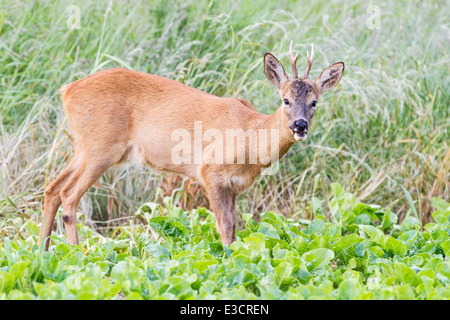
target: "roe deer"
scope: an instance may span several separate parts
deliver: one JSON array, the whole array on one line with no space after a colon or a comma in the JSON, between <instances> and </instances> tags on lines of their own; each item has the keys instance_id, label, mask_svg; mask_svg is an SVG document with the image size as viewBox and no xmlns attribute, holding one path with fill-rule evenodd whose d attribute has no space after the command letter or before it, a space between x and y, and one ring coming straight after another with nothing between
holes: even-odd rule
<instances>
[{"instance_id":1,"label":"roe deer","mask_svg":"<svg viewBox=\"0 0 450 320\"><path fill-rule=\"evenodd\" d=\"M72 134L74 155L72 160L62 173L46 188L42 225L40 231L39 246L44 242L47 250L55 216L59 205L63 205L62 218L65 224L68 240L72 244L78 244L76 213L78 203L85 192L112 165L132 160L159 170L173 172L197 179L205 188L216 219L216 227L224 245L230 245L235 239L235 196L249 187L265 167L283 157L295 142L304 140L311 125L319 96L339 83L344 70L344 62L339 62L327 67L313 82L308 78L314 56L313 46L310 58L307 53L307 67L303 79L298 77L296 65L297 55L293 57L291 41L290 51L293 79L288 77L281 63L270 52L264 55L264 68L267 79L278 89L282 102L280 107L271 115L260 114L244 99L218 97L169 79L155 75L119 68L104 70L64 86L60 90ZM192 141L177 143L173 133L178 131L181 135L201 130L200 134L212 130L223 134L229 129L242 131L255 130L275 130L277 134L269 138L273 142L265 155L255 155L250 147L254 142L247 134L243 148L235 147L233 138L232 152L226 149L227 162L210 161L213 154L217 155L223 151L215 146L208 157L198 158L198 148L194 145L194 155L190 154ZM216 139L200 142L201 152L210 150ZM183 161L173 161L174 149L183 151ZM268 136L258 136L256 143L268 143ZM256 159L252 164L250 158Z\"/></svg>"}]
</instances>

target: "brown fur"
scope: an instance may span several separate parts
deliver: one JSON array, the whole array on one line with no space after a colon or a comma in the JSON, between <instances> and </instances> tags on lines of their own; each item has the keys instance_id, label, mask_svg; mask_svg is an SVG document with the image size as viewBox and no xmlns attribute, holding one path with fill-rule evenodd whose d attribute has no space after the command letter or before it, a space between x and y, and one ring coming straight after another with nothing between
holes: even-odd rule
<instances>
[{"instance_id":1,"label":"brown fur","mask_svg":"<svg viewBox=\"0 0 450 320\"><path fill-rule=\"evenodd\" d=\"M74 156L72 161L56 180L47 187L45 192L44 217L39 240L41 246L43 239L47 248L56 212L61 203L64 207L63 216L69 243L78 244L76 224L76 210L80 199L90 186L112 165L133 160L156 169L173 172L194 178L205 186L217 223L217 228L223 243L229 245L235 238L235 204L236 194L248 188L267 165L262 163L259 158L256 164L208 164L204 162L200 164L174 164L171 160L171 151L177 143L171 140L171 134L174 130L182 128L194 133L194 121L202 121L203 132L210 128L215 128L221 131L225 137L225 129L241 129L245 130L262 128L279 130L279 154L269 148L268 155L271 159L275 157L282 158L295 141L288 125L289 119L282 106L273 115L265 115L255 111L251 105L243 99L223 98L206 93L173 80L150 74L118 68L101 71L65 86L61 90L63 102L72 132ZM247 147L245 157L247 161L251 155ZM208 148L208 142L204 142L203 148ZM237 150L237 155L243 151Z\"/></svg>"}]
</instances>

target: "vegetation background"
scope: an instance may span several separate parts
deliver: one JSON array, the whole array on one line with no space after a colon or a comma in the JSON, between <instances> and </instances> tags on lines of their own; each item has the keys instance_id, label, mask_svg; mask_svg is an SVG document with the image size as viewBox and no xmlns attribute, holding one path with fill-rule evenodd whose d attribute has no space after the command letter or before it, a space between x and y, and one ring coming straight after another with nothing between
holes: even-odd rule
<instances>
[{"instance_id":1,"label":"vegetation background","mask_svg":"<svg viewBox=\"0 0 450 320\"><path fill-rule=\"evenodd\" d=\"M44 189L61 171L71 156L70 133L58 93L58 87L105 68L124 67L172 78L215 95L245 98L260 112L272 113L280 104L277 92L265 78L263 70L263 54L271 51L290 72L288 50L290 41L294 39L294 50L299 52L298 68L303 71L311 42L315 47L315 61L311 73L314 78L327 66L337 61L345 61L346 69L340 85L320 101L308 140L295 145L282 161L278 175L260 177L251 189L239 197L237 212L255 214L268 210L275 210L288 217L310 219L319 208L329 215L325 200L331 198L330 183L337 182L364 202L379 204L392 209L402 220L411 208L401 186L411 195L423 223L431 219L430 197L450 198L449 95L450 1L374 1L370 7L367 1L189 1L25 1L3 0L0 6L0 220L11 221L18 217L40 221ZM197 183L169 174L162 174L143 168L118 167L109 170L84 197L80 206L84 222L100 231L113 225L129 223L128 217L145 201L162 202L165 196L177 195L177 204L186 209L209 205ZM79 29L73 27L72 4L80 9ZM2 224L1 238L10 232L9 224Z\"/></svg>"}]
</instances>

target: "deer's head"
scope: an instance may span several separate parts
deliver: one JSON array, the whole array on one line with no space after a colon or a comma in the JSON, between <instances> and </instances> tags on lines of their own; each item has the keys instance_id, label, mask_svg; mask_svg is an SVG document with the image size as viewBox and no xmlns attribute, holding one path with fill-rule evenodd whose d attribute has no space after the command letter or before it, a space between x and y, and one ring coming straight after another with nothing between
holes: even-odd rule
<instances>
[{"instance_id":1,"label":"deer's head","mask_svg":"<svg viewBox=\"0 0 450 320\"><path fill-rule=\"evenodd\" d=\"M300 141L305 140L315 112L318 104L319 97L323 92L333 88L338 84L342 76L344 69L344 62L337 62L323 70L321 74L312 82L309 78L309 74L314 56L314 50L312 46L311 58L307 52L307 67L303 79L299 78L297 73L296 62L298 54L294 57L292 53L292 43L291 41L290 52L291 64L293 71L293 79L288 77L281 63L271 53L266 53L264 57L264 66L267 79L278 88L287 118L287 126L292 130L295 140Z\"/></svg>"}]
</instances>

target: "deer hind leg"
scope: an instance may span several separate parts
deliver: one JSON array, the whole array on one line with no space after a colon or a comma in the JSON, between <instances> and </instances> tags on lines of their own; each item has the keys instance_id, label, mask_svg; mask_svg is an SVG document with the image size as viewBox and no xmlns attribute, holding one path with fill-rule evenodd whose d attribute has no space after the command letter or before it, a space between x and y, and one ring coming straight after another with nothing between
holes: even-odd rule
<instances>
[{"instance_id":1,"label":"deer hind leg","mask_svg":"<svg viewBox=\"0 0 450 320\"><path fill-rule=\"evenodd\" d=\"M72 161L54 181L48 185L45 191L44 207L43 214L43 220L41 225L39 239L38 243L39 247L41 246L43 241L45 240L45 250L48 250L49 244L49 238L48 238L51 234L53 227L54 220L58 209L61 204L61 200L60 193L65 183L76 169L77 167L77 158L76 156Z\"/></svg>"},{"instance_id":2,"label":"deer hind leg","mask_svg":"<svg viewBox=\"0 0 450 320\"><path fill-rule=\"evenodd\" d=\"M77 225L76 212L79 201L84 194L109 167L116 162L112 158L108 158L109 155L100 159L98 158L98 154L94 155L86 156L81 164L71 176L65 184L60 193L63 209L62 218L64 222L69 243L74 245L78 245Z\"/></svg>"}]
</instances>

